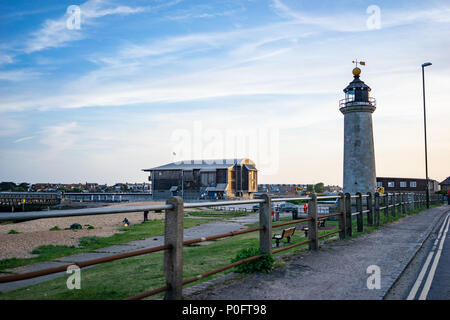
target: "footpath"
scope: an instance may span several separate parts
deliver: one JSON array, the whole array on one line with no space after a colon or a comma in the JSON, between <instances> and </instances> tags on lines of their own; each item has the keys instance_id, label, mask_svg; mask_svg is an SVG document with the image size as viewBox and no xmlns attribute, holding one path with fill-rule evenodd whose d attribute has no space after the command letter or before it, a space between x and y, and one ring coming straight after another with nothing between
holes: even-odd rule
<instances>
[{"instance_id":1,"label":"footpath","mask_svg":"<svg viewBox=\"0 0 450 320\"><path fill-rule=\"evenodd\" d=\"M423 211L419 214L408 216L396 222L381 227L372 233L363 235L353 239L344 240L322 245L319 251L309 252L294 256L282 267L276 269L269 274L254 274L242 279L235 279L228 284L213 282L215 286L202 285L203 290L196 291L194 287L185 291L185 300L234 300L238 299L251 300L381 300L413 258L440 219L450 210L450 205L443 206ZM373 279L375 268L380 271L379 288L368 289L368 278ZM369 279L369 284L377 284Z\"/></svg>"}]
</instances>

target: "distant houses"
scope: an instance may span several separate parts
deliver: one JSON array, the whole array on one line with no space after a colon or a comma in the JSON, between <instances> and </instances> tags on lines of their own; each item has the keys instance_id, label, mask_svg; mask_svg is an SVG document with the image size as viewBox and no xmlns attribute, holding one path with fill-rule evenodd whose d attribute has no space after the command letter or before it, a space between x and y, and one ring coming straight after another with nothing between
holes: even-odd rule
<instances>
[{"instance_id":1,"label":"distant houses","mask_svg":"<svg viewBox=\"0 0 450 320\"><path fill-rule=\"evenodd\" d=\"M377 188L383 187L386 192L419 192L424 193L426 189L426 179L420 178L409 178L387 177L376 177L377 184ZM431 194L439 190L439 183L435 180L429 178L429 190Z\"/></svg>"},{"instance_id":2,"label":"distant houses","mask_svg":"<svg viewBox=\"0 0 450 320\"><path fill-rule=\"evenodd\" d=\"M91 183L88 182L84 183L75 183L71 184L53 183L37 183L31 185L28 191L43 192L58 192L91 193L109 193L113 192L118 193L124 192L147 193L151 193L151 187L150 183L118 183L112 186L105 184Z\"/></svg>"},{"instance_id":3,"label":"distant houses","mask_svg":"<svg viewBox=\"0 0 450 320\"><path fill-rule=\"evenodd\" d=\"M446 178L446 179L439 183L441 190L447 191L450 190L450 176Z\"/></svg>"}]
</instances>

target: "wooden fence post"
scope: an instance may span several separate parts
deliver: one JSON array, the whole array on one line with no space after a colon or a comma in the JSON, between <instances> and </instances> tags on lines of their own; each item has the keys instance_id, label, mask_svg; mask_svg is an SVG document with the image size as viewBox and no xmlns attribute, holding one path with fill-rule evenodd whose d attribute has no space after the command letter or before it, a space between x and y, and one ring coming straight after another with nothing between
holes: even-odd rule
<instances>
[{"instance_id":1,"label":"wooden fence post","mask_svg":"<svg viewBox=\"0 0 450 320\"><path fill-rule=\"evenodd\" d=\"M183 199L177 196L175 197L169 197L166 202L166 204L172 204L174 208L165 210L165 221L164 244L172 247L164 251L164 272L167 286L168 286L164 299L167 300L182 300L182 287L183 265L183 233L184 229L183 224L184 212Z\"/></svg>"},{"instance_id":2,"label":"wooden fence post","mask_svg":"<svg viewBox=\"0 0 450 320\"><path fill-rule=\"evenodd\" d=\"M308 236L311 241L309 244L309 250L318 250L319 246L318 239L318 227L317 196L314 192L310 195L311 199L308 202L308 215L311 219L308 223Z\"/></svg>"},{"instance_id":3,"label":"wooden fence post","mask_svg":"<svg viewBox=\"0 0 450 320\"><path fill-rule=\"evenodd\" d=\"M412 193L412 208L414 211L417 207L416 202L416 193Z\"/></svg>"},{"instance_id":4,"label":"wooden fence post","mask_svg":"<svg viewBox=\"0 0 450 320\"><path fill-rule=\"evenodd\" d=\"M352 202L350 193L345 193L345 205L346 213L345 211L346 217L346 235L350 237L352 236Z\"/></svg>"},{"instance_id":5,"label":"wooden fence post","mask_svg":"<svg viewBox=\"0 0 450 320\"><path fill-rule=\"evenodd\" d=\"M369 192L366 194L368 195L366 199L367 210L369 211L367 214L367 222L368 226L372 226L373 224L373 205L372 194L373 193Z\"/></svg>"},{"instance_id":6,"label":"wooden fence post","mask_svg":"<svg viewBox=\"0 0 450 320\"><path fill-rule=\"evenodd\" d=\"M406 193L403 192L402 195L402 214L405 215L406 215Z\"/></svg>"},{"instance_id":7,"label":"wooden fence post","mask_svg":"<svg viewBox=\"0 0 450 320\"><path fill-rule=\"evenodd\" d=\"M357 195L356 202L356 209L358 213L357 216L357 232L363 232L363 217L362 210L363 212L362 199L362 195L359 191L355 194Z\"/></svg>"},{"instance_id":8,"label":"wooden fence post","mask_svg":"<svg viewBox=\"0 0 450 320\"><path fill-rule=\"evenodd\" d=\"M386 193L384 199L383 203L385 208L384 209L384 215L387 220L389 217L389 206L388 208L389 202L389 193Z\"/></svg>"},{"instance_id":9,"label":"wooden fence post","mask_svg":"<svg viewBox=\"0 0 450 320\"><path fill-rule=\"evenodd\" d=\"M338 217L339 230L341 230L339 233L339 237L341 240L346 238L346 216L345 201L345 197L344 193L341 192L339 195L338 204L338 209L342 214L341 213Z\"/></svg>"},{"instance_id":10,"label":"wooden fence post","mask_svg":"<svg viewBox=\"0 0 450 320\"><path fill-rule=\"evenodd\" d=\"M272 228L271 205L271 196L267 194L263 194L262 197L266 202L260 204L259 215L260 226L264 227L264 229L260 231L259 235L260 237L260 249L261 253L266 254L266 253L271 254L272 250Z\"/></svg>"},{"instance_id":11,"label":"wooden fence post","mask_svg":"<svg viewBox=\"0 0 450 320\"><path fill-rule=\"evenodd\" d=\"M406 214L408 215L411 208L410 207L410 193L406 193Z\"/></svg>"},{"instance_id":12,"label":"wooden fence post","mask_svg":"<svg viewBox=\"0 0 450 320\"><path fill-rule=\"evenodd\" d=\"M380 193L378 192L375 193L374 202L374 208L375 206L374 213L375 219L374 223L377 228L379 226L380 216Z\"/></svg>"},{"instance_id":13,"label":"wooden fence post","mask_svg":"<svg viewBox=\"0 0 450 320\"><path fill-rule=\"evenodd\" d=\"M391 198L391 207L392 205L391 210L391 216L394 217L396 216L396 194L394 193L392 193Z\"/></svg>"}]
</instances>

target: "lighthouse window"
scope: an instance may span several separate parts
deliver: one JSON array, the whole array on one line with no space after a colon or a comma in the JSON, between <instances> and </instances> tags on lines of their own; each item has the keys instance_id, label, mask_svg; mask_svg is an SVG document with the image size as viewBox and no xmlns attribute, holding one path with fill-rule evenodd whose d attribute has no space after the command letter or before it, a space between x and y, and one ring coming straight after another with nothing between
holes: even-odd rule
<instances>
[{"instance_id":1,"label":"lighthouse window","mask_svg":"<svg viewBox=\"0 0 450 320\"><path fill-rule=\"evenodd\" d=\"M346 94L346 99L349 101L354 101L355 97L355 91L353 90L349 91Z\"/></svg>"}]
</instances>

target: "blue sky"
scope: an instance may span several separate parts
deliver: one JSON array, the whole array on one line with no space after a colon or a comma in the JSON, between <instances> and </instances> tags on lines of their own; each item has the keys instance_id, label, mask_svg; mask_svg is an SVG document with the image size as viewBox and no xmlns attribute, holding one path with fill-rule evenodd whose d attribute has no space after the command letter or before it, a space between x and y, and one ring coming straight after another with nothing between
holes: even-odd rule
<instances>
[{"instance_id":1,"label":"blue sky","mask_svg":"<svg viewBox=\"0 0 450 320\"><path fill-rule=\"evenodd\" d=\"M388 1L312 1L288 0L216 1L158 0L22 1L14 0L0 3L0 180L39 182L143 182L147 175L140 170L176 160L182 150L191 150L191 158L251 157L260 169L259 183L311 183L342 184L343 132L343 116L338 109L338 100L344 97L342 90L351 80L352 59L366 60L361 77L372 89L372 94L377 100L377 109L373 115L377 176L424 177L422 88L420 64L430 60L434 65L427 68L427 110L430 177L441 181L449 175L450 142L448 138L450 72L450 2L444 1ZM256 134L258 148L227 148L224 136L242 131L249 136ZM67 28L67 7L77 5L80 9L80 29ZM373 6L379 9L379 20L373 20ZM367 22L379 21L378 28Z\"/></svg>"}]
</instances>

